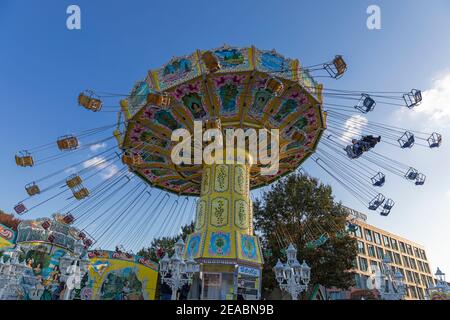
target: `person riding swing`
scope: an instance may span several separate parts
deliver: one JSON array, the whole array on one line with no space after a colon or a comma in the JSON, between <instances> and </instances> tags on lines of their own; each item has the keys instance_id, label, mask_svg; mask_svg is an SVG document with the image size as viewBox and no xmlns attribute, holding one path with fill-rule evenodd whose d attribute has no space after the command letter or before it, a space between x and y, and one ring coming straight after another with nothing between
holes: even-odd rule
<instances>
[{"instance_id":1,"label":"person riding swing","mask_svg":"<svg viewBox=\"0 0 450 320\"><path fill-rule=\"evenodd\" d=\"M352 144L348 146L344 149L349 157L349 158L354 159L359 157L365 152L375 147L376 144L381 141L381 136L375 137L371 135L365 135L367 136L363 136L360 140L354 139L352 139Z\"/></svg>"}]
</instances>

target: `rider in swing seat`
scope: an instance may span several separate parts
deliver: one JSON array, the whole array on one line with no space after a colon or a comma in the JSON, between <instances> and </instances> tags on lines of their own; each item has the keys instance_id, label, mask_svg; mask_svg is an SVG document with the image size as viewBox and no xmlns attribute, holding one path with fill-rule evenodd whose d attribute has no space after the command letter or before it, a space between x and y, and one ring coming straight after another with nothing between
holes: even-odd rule
<instances>
[{"instance_id":1,"label":"rider in swing seat","mask_svg":"<svg viewBox=\"0 0 450 320\"><path fill-rule=\"evenodd\" d=\"M381 136L375 137L371 135L366 135L368 136L363 136L360 140L354 139L352 139L352 145L348 145L344 150L346 151L348 156L353 159L357 158L363 154L363 152L369 151L371 148L375 147L376 144L381 141Z\"/></svg>"}]
</instances>

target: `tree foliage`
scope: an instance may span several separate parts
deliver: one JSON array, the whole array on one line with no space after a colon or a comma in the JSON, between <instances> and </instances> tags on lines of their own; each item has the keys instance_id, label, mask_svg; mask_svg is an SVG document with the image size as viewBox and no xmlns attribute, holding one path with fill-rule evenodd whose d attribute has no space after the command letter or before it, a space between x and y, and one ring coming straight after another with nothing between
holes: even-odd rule
<instances>
[{"instance_id":1,"label":"tree foliage","mask_svg":"<svg viewBox=\"0 0 450 320\"><path fill-rule=\"evenodd\" d=\"M8 214L2 210L0 208L0 224L2 224L16 231L17 231L18 225L20 224L21 220L17 218L13 217L15 216L11 214Z\"/></svg>"},{"instance_id":2,"label":"tree foliage","mask_svg":"<svg viewBox=\"0 0 450 320\"><path fill-rule=\"evenodd\" d=\"M181 237L185 242L187 235L188 235L194 232L194 223L192 222L191 224L183 226L180 234L176 236L172 237L163 237L155 239L151 242L150 246L146 248L142 248L137 254L138 255L144 257L153 261L158 261L157 253L158 249L162 249L163 253L169 253L171 256L174 252L174 245Z\"/></svg>"},{"instance_id":3,"label":"tree foliage","mask_svg":"<svg viewBox=\"0 0 450 320\"><path fill-rule=\"evenodd\" d=\"M264 193L262 199L255 201L254 206L255 230L261 234L262 244L265 260L263 275L263 286L264 294L269 294L277 285L273 271L273 267L279 258L286 259L283 249L291 242L296 245L298 252L297 256L301 263L303 258L312 269L310 287L316 284L320 284L326 287L333 287L346 289L353 285L354 275L350 270L357 255L356 241L345 232L347 213L341 205L334 202L331 187L322 184L317 180L301 174L292 174L282 179L273 185L270 191ZM325 243L315 248L307 248L307 243L317 238L326 233L329 238Z\"/></svg>"}]
</instances>

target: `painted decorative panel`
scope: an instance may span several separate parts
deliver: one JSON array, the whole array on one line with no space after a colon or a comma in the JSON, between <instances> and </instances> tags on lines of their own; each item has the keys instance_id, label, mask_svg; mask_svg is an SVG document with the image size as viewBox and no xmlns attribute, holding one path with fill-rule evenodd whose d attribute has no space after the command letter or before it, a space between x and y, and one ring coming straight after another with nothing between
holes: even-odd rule
<instances>
[{"instance_id":1,"label":"painted decorative panel","mask_svg":"<svg viewBox=\"0 0 450 320\"><path fill-rule=\"evenodd\" d=\"M256 237L254 236L247 235L241 234L240 237L240 252L241 256L245 259L258 261L258 249Z\"/></svg>"},{"instance_id":2,"label":"painted decorative panel","mask_svg":"<svg viewBox=\"0 0 450 320\"><path fill-rule=\"evenodd\" d=\"M198 256L200 247L201 239L201 234L191 234L189 237L189 239L186 248L186 257L192 257L194 258Z\"/></svg>"},{"instance_id":3,"label":"painted decorative panel","mask_svg":"<svg viewBox=\"0 0 450 320\"><path fill-rule=\"evenodd\" d=\"M221 165L216 165L215 168L215 191L219 192L223 192L228 190L229 184L229 169L228 165L223 164Z\"/></svg>"},{"instance_id":4,"label":"painted decorative panel","mask_svg":"<svg viewBox=\"0 0 450 320\"><path fill-rule=\"evenodd\" d=\"M231 252L231 237L230 233L218 232L212 232L210 236L210 241L208 249L208 254L212 256L230 256Z\"/></svg>"},{"instance_id":5,"label":"painted decorative panel","mask_svg":"<svg viewBox=\"0 0 450 320\"><path fill-rule=\"evenodd\" d=\"M235 210L234 217L236 226L242 229L244 229L248 228L248 204L245 200L241 199L239 199L235 201Z\"/></svg>"},{"instance_id":6,"label":"painted decorative panel","mask_svg":"<svg viewBox=\"0 0 450 320\"><path fill-rule=\"evenodd\" d=\"M246 170L244 166L235 166L234 171L234 188L236 192L242 195L246 195L247 185L247 177Z\"/></svg>"},{"instance_id":7,"label":"painted decorative panel","mask_svg":"<svg viewBox=\"0 0 450 320\"><path fill-rule=\"evenodd\" d=\"M221 197L218 198L216 198L211 201L210 224L217 227L226 225L228 222L228 199Z\"/></svg>"},{"instance_id":8,"label":"painted decorative panel","mask_svg":"<svg viewBox=\"0 0 450 320\"><path fill-rule=\"evenodd\" d=\"M200 200L197 205L196 222L195 227L197 230L202 229L205 224L206 214L207 204L206 206L206 201L202 200Z\"/></svg>"}]
</instances>

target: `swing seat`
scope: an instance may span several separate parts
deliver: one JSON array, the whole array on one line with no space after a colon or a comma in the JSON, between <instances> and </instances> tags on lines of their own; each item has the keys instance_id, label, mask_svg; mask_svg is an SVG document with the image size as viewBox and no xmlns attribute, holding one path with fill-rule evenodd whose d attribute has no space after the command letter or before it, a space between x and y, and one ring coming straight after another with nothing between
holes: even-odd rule
<instances>
[{"instance_id":1,"label":"swing seat","mask_svg":"<svg viewBox=\"0 0 450 320\"><path fill-rule=\"evenodd\" d=\"M355 108L364 114L374 110L376 104L375 100L371 98L368 94L361 94L361 98Z\"/></svg>"},{"instance_id":2,"label":"swing seat","mask_svg":"<svg viewBox=\"0 0 450 320\"><path fill-rule=\"evenodd\" d=\"M284 85L282 81L278 79L272 77L266 80L265 89L266 89L270 91L277 97L281 95L284 89Z\"/></svg>"},{"instance_id":3,"label":"swing seat","mask_svg":"<svg viewBox=\"0 0 450 320\"><path fill-rule=\"evenodd\" d=\"M63 219L64 223L69 224L71 224L75 219L73 215L72 214L68 214L64 216Z\"/></svg>"},{"instance_id":4,"label":"swing seat","mask_svg":"<svg viewBox=\"0 0 450 320\"><path fill-rule=\"evenodd\" d=\"M426 178L427 177L423 174L422 173L418 173L416 178L415 185L424 185Z\"/></svg>"},{"instance_id":5,"label":"swing seat","mask_svg":"<svg viewBox=\"0 0 450 320\"><path fill-rule=\"evenodd\" d=\"M71 189L75 188L75 187L80 185L82 182L82 180L80 176L73 174L75 175L71 175L66 181L66 185Z\"/></svg>"},{"instance_id":6,"label":"swing seat","mask_svg":"<svg viewBox=\"0 0 450 320\"><path fill-rule=\"evenodd\" d=\"M78 200L81 200L89 196L89 192L87 188L83 187L76 191L73 191L73 193L74 197Z\"/></svg>"},{"instance_id":7,"label":"swing seat","mask_svg":"<svg viewBox=\"0 0 450 320\"><path fill-rule=\"evenodd\" d=\"M401 148L412 148L414 144L415 140L414 134L408 131L407 131L397 140Z\"/></svg>"},{"instance_id":8,"label":"swing seat","mask_svg":"<svg viewBox=\"0 0 450 320\"><path fill-rule=\"evenodd\" d=\"M372 210L376 210L382 205L385 200L385 198L382 194L378 194L374 199L373 198L369 204L368 209Z\"/></svg>"},{"instance_id":9,"label":"swing seat","mask_svg":"<svg viewBox=\"0 0 450 320\"><path fill-rule=\"evenodd\" d=\"M416 89L412 89L411 92L407 93L403 95L403 98L408 108L412 108L419 105L422 101L422 96L421 91Z\"/></svg>"},{"instance_id":10,"label":"swing seat","mask_svg":"<svg viewBox=\"0 0 450 320\"><path fill-rule=\"evenodd\" d=\"M17 204L14 208L14 211L19 215L21 215L27 212L29 210L26 207L23 203L21 203Z\"/></svg>"},{"instance_id":11,"label":"swing seat","mask_svg":"<svg viewBox=\"0 0 450 320\"><path fill-rule=\"evenodd\" d=\"M78 141L78 140L75 136L71 135L70 135L59 138L57 141L58 148L62 151L69 150L73 150L77 148L79 144Z\"/></svg>"},{"instance_id":12,"label":"swing seat","mask_svg":"<svg viewBox=\"0 0 450 320\"><path fill-rule=\"evenodd\" d=\"M371 178L372 184L374 186L380 187L384 185L385 183L385 174L378 172L376 175Z\"/></svg>"},{"instance_id":13,"label":"swing seat","mask_svg":"<svg viewBox=\"0 0 450 320\"><path fill-rule=\"evenodd\" d=\"M384 204L383 207L383 209L390 210L392 209L395 203L392 199L387 199Z\"/></svg>"},{"instance_id":14,"label":"swing seat","mask_svg":"<svg viewBox=\"0 0 450 320\"><path fill-rule=\"evenodd\" d=\"M407 178L409 180L414 180L412 181L416 180L419 174L419 173L416 169L412 168L409 168L406 174L405 173L405 178Z\"/></svg>"},{"instance_id":15,"label":"swing seat","mask_svg":"<svg viewBox=\"0 0 450 320\"><path fill-rule=\"evenodd\" d=\"M49 235L48 239L47 237L48 242L53 243L55 240L55 236L51 234L52 235Z\"/></svg>"},{"instance_id":16,"label":"swing seat","mask_svg":"<svg viewBox=\"0 0 450 320\"><path fill-rule=\"evenodd\" d=\"M50 221L46 220L47 221L44 221L41 225L43 229L47 230L49 229L51 225Z\"/></svg>"},{"instance_id":17,"label":"swing seat","mask_svg":"<svg viewBox=\"0 0 450 320\"><path fill-rule=\"evenodd\" d=\"M143 163L142 157L138 154L131 153L125 153L122 157L122 162L127 165L130 166L135 166L142 165Z\"/></svg>"},{"instance_id":18,"label":"swing seat","mask_svg":"<svg viewBox=\"0 0 450 320\"><path fill-rule=\"evenodd\" d=\"M441 134L435 132L430 135L430 136L427 140L428 143L430 148L435 148L440 147L440 146L442 142L442 138Z\"/></svg>"},{"instance_id":19,"label":"swing seat","mask_svg":"<svg viewBox=\"0 0 450 320\"><path fill-rule=\"evenodd\" d=\"M324 68L332 78L339 79L344 74L347 69L347 65L341 55L337 55L333 60L331 63L328 63L324 64Z\"/></svg>"},{"instance_id":20,"label":"swing seat","mask_svg":"<svg viewBox=\"0 0 450 320\"><path fill-rule=\"evenodd\" d=\"M82 240L86 238L86 237L85 233L81 232L78 234L78 237Z\"/></svg>"},{"instance_id":21,"label":"swing seat","mask_svg":"<svg viewBox=\"0 0 450 320\"><path fill-rule=\"evenodd\" d=\"M83 241L83 243L86 248L91 246L92 244L92 240L88 239L89 238L85 238Z\"/></svg>"},{"instance_id":22,"label":"swing seat","mask_svg":"<svg viewBox=\"0 0 450 320\"><path fill-rule=\"evenodd\" d=\"M30 166L31 168L34 164L34 162L33 158L29 152L25 151L22 151L18 153L20 154L15 155L15 160L17 165L20 166L25 167Z\"/></svg>"},{"instance_id":23,"label":"swing seat","mask_svg":"<svg viewBox=\"0 0 450 320\"><path fill-rule=\"evenodd\" d=\"M202 59L210 74L218 71L221 69L221 66L218 58L210 51L207 51L202 54Z\"/></svg>"},{"instance_id":24,"label":"swing seat","mask_svg":"<svg viewBox=\"0 0 450 320\"><path fill-rule=\"evenodd\" d=\"M380 211L380 215L384 216L388 216L395 203L392 199L387 199L384 204L381 213Z\"/></svg>"},{"instance_id":25,"label":"swing seat","mask_svg":"<svg viewBox=\"0 0 450 320\"><path fill-rule=\"evenodd\" d=\"M147 104L148 104L163 108L167 108L170 104L171 102L171 98L165 93L160 94L158 93L150 93L147 97Z\"/></svg>"},{"instance_id":26,"label":"swing seat","mask_svg":"<svg viewBox=\"0 0 450 320\"><path fill-rule=\"evenodd\" d=\"M102 107L102 102L99 98L94 98L94 93L89 91L88 91L80 93L78 98L78 102L80 106L82 106L87 109L95 112L100 111Z\"/></svg>"},{"instance_id":27,"label":"swing seat","mask_svg":"<svg viewBox=\"0 0 450 320\"><path fill-rule=\"evenodd\" d=\"M34 182L31 183L25 186L26 191L29 196L33 196L38 194L40 193L40 189L38 185Z\"/></svg>"},{"instance_id":28,"label":"swing seat","mask_svg":"<svg viewBox=\"0 0 450 320\"><path fill-rule=\"evenodd\" d=\"M348 145L344 150L346 151L347 155L350 159L355 159L359 158L362 154L362 153L359 154L355 153L354 149L352 145Z\"/></svg>"},{"instance_id":29,"label":"swing seat","mask_svg":"<svg viewBox=\"0 0 450 320\"><path fill-rule=\"evenodd\" d=\"M325 234L322 234L319 238L318 240L317 238L317 246L320 246L326 243L326 242L329 238L329 236L326 232Z\"/></svg>"}]
</instances>

